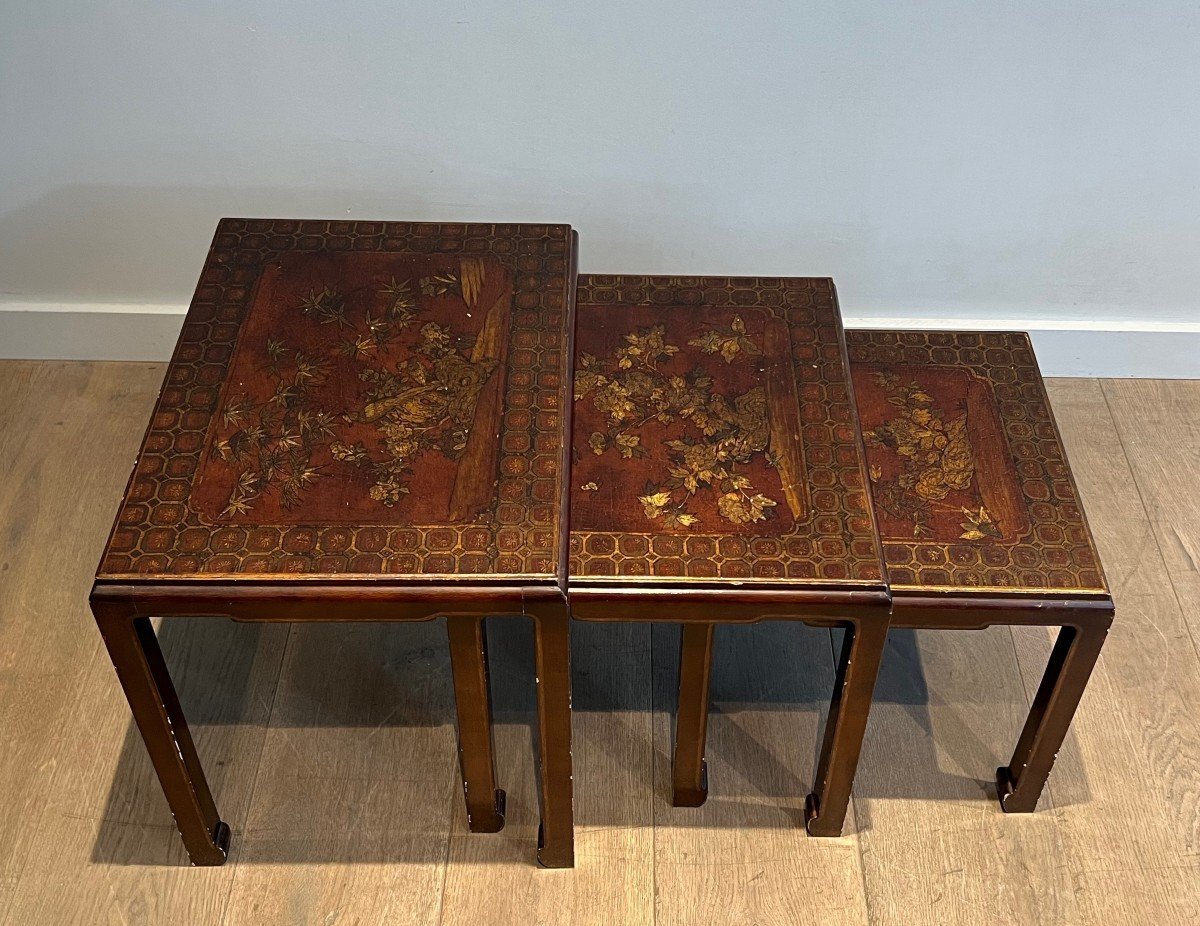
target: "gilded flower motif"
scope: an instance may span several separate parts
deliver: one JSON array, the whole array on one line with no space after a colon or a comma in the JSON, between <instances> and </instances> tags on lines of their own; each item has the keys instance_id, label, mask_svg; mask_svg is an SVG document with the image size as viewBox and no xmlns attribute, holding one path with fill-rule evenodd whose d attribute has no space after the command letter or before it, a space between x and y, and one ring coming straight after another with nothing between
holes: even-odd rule
<instances>
[{"instance_id":1,"label":"gilded flower motif","mask_svg":"<svg viewBox=\"0 0 1200 926\"><path fill-rule=\"evenodd\" d=\"M581 356L575 382L575 401L589 399L606 417L607 431L591 433L587 445L596 456L613 450L625 459L646 455L641 428L653 421L665 425L681 421L691 426L682 437L665 442L670 453L667 473L659 485L651 485L639 499L646 518L669 528L689 528L700 520L686 506L699 491L716 491L718 513L735 525L772 518L777 502L754 489L740 468L768 449L769 427L764 388L755 386L741 395L727 396L714 391L712 378L697 366L685 372L666 372L659 367L679 354L679 347L667 342L663 325L656 325L629 332L609 359L602 360L588 353ZM712 330L689 342L704 353L719 353L726 363L762 352L747 336L743 319L734 315L729 331Z\"/></svg>"},{"instance_id":2,"label":"gilded flower motif","mask_svg":"<svg viewBox=\"0 0 1200 926\"><path fill-rule=\"evenodd\" d=\"M912 522L914 538L928 535L928 516L935 507L960 512L965 516L960 539L975 541L999 535L999 531L987 510L982 506L976 511L942 503L952 492L968 490L976 478L973 453L968 434L966 412L948 421L933 398L916 384L903 382L895 374L879 373L876 380L888 394L888 402L898 410L892 418L863 435L868 443L889 448L904 462L900 473L891 480L884 479L881 467L871 466L870 472L876 503L894 518Z\"/></svg>"},{"instance_id":3,"label":"gilded flower motif","mask_svg":"<svg viewBox=\"0 0 1200 926\"><path fill-rule=\"evenodd\" d=\"M723 516L735 524L749 523L767 519L767 510L776 506L776 502L760 494L749 495L741 491L731 491L722 495L718 501L718 507Z\"/></svg>"}]
</instances>

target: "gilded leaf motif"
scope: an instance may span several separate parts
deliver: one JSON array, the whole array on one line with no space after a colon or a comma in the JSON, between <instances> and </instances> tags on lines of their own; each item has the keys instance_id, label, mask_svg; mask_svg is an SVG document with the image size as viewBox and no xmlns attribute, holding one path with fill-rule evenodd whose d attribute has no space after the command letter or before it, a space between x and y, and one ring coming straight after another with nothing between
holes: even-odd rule
<instances>
[{"instance_id":1,"label":"gilded leaf motif","mask_svg":"<svg viewBox=\"0 0 1200 926\"><path fill-rule=\"evenodd\" d=\"M424 277L419 280L419 288L422 295L429 296L439 296L454 291L458 291L460 285L458 275L453 272L443 272Z\"/></svg>"},{"instance_id":2,"label":"gilded leaf motif","mask_svg":"<svg viewBox=\"0 0 1200 926\"><path fill-rule=\"evenodd\" d=\"M388 302L386 312L392 322L400 328L406 327L414 319L417 309L417 303L409 280L397 281L394 276L389 279L388 283L381 285L380 292L386 297Z\"/></svg>"},{"instance_id":3,"label":"gilded leaf motif","mask_svg":"<svg viewBox=\"0 0 1200 926\"><path fill-rule=\"evenodd\" d=\"M620 349L617 355L619 369L629 369L637 365L648 367L654 369L660 360L668 359L678 352L679 348L665 343L665 329L661 324L640 330L625 335L626 346Z\"/></svg>"},{"instance_id":4,"label":"gilded leaf motif","mask_svg":"<svg viewBox=\"0 0 1200 926\"><path fill-rule=\"evenodd\" d=\"M901 471L891 479L885 479L879 465L871 465L870 472L875 499L881 509L897 519L911 521L915 538L930 534L928 522L932 509L959 511L958 507L942 503L951 493L968 490L974 482L975 469L965 413L950 419L937 407L934 398L914 383L906 383L894 374L881 373L875 378L887 394L887 401L897 409L896 415L863 435L869 444L891 448L902 461ZM964 508L960 539L974 541L1000 536L999 529L983 506L976 511Z\"/></svg>"},{"instance_id":5,"label":"gilded leaf motif","mask_svg":"<svg viewBox=\"0 0 1200 926\"><path fill-rule=\"evenodd\" d=\"M744 320L735 314L731 322L730 329L726 331L710 330L699 337L689 341L690 345L698 347L706 354L718 353L728 365L741 354L758 355L762 352L747 335Z\"/></svg>"},{"instance_id":6,"label":"gilded leaf motif","mask_svg":"<svg viewBox=\"0 0 1200 926\"><path fill-rule=\"evenodd\" d=\"M605 361L587 353L580 356L575 384L575 401L589 398L595 408L606 416L607 432L590 434L587 446L598 456L614 448L623 460L647 454L640 429L653 421L661 426L683 421L690 426L684 436L664 442L670 453L665 481L639 497L646 517L670 528L693 526L700 518L685 509L688 498L703 490L717 490L719 514L736 525L771 518L776 502L754 489L739 467L748 464L756 454L765 454L770 437L765 389L756 386L739 395L727 396L713 390L713 379L697 366L685 372L665 371L659 367L677 356L680 348L667 342L664 325L639 328L623 336L623 343ZM728 363L739 355L758 355L762 351L747 337L744 321L735 315L728 331L713 331L689 343L707 353L718 353Z\"/></svg>"},{"instance_id":7,"label":"gilded leaf motif","mask_svg":"<svg viewBox=\"0 0 1200 926\"><path fill-rule=\"evenodd\" d=\"M652 520L661 520L665 528L688 527L698 522L698 518L687 511L683 504L676 502L670 490L658 490L639 497L646 517Z\"/></svg>"},{"instance_id":8,"label":"gilded leaf motif","mask_svg":"<svg viewBox=\"0 0 1200 926\"><path fill-rule=\"evenodd\" d=\"M348 325L345 313L345 306L342 294L327 286L320 291L311 291L308 296L301 300L300 308L303 313L314 317L322 324L331 324Z\"/></svg>"},{"instance_id":9,"label":"gilded leaf motif","mask_svg":"<svg viewBox=\"0 0 1200 926\"><path fill-rule=\"evenodd\" d=\"M623 458L632 458L636 454L645 453L640 446L640 436L627 433L621 433L615 436L614 442L619 449L620 453Z\"/></svg>"},{"instance_id":10,"label":"gilded leaf motif","mask_svg":"<svg viewBox=\"0 0 1200 926\"><path fill-rule=\"evenodd\" d=\"M597 360L593 355L585 353L579 358L577 365L574 384L575 389L574 397L576 401L586 396L607 383L607 378L597 370Z\"/></svg>"},{"instance_id":11,"label":"gilded leaf motif","mask_svg":"<svg viewBox=\"0 0 1200 926\"><path fill-rule=\"evenodd\" d=\"M976 512L966 508L961 509L966 519L960 525L963 531L960 539L975 540L980 540L990 537L1000 537L1000 531L985 508L981 506Z\"/></svg>"}]
</instances>

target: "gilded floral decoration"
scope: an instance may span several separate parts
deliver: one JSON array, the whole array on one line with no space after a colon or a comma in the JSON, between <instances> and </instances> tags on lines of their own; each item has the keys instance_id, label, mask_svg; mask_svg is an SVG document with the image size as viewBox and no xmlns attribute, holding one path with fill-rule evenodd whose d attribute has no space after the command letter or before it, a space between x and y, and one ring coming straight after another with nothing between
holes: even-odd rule
<instances>
[{"instance_id":1,"label":"gilded floral decoration","mask_svg":"<svg viewBox=\"0 0 1200 926\"><path fill-rule=\"evenodd\" d=\"M370 499L390 508L409 492L409 479L418 456L430 451L456 462L466 449L481 391L500 362L497 352L483 343L502 320L495 317L505 307L493 306L476 341L455 335L449 327L424 317L422 297L458 297L469 314L483 285L483 268L478 261L463 259L459 269L405 279L380 280L372 297L351 302L333 284L313 289L295 304L296 314L336 331L336 337L322 339L323 354L291 344L286 329L268 339L265 372L274 389L265 401L234 394L225 405L213 454L238 473L222 518L249 513L263 494L277 492L282 506L290 510L300 502L305 489L317 483L338 463L352 466L364 479ZM333 365L355 361L362 386L345 407L320 407L319 389Z\"/></svg>"},{"instance_id":2,"label":"gilded floral decoration","mask_svg":"<svg viewBox=\"0 0 1200 926\"><path fill-rule=\"evenodd\" d=\"M698 364L685 371L668 373L661 368L680 354L680 346L668 343L661 324L638 328L624 335L623 342L607 359L584 353L579 359L575 383L575 401L589 401L604 415L605 429L588 435L587 448L596 455L613 454L625 459L646 456L645 429L652 421L664 426L682 422L686 427L682 435L664 442L669 451L667 468L658 479L647 482L638 500L646 518L666 528L689 528L700 520L691 505L699 493L715 496L716 511L732 524L745 524L773 518L778 502L753 485L744 468L756 454L765 454L769 464L775 465L769 449L770 433L766 392L760 385L732 396L716 391L713 379ZM734 315L728 330L711 328L687 343L705 354L718 354L726 364L756 358L763 350L748 337L743 319Z\"/></svg>"},{"instance_id":3,"label":"gilded floral decoration","mask_svg":"<svg viewBox=\"0 0 1200 926\"><path fill-rule=\"evenodd\" d=\"M900 460L900 472L886 478L880 465L869 467L875 503L890 516L912 524L913 537L919 538L930 534L928 520L933 509L956 511L962 518L960 539L975 541L1001 535L986 506L968 507L948 503L944 500L953 493L970 490L976 478L974 456L968 432L966 412L950 419L938 406L933 398L915 383L905 381L891 373L876 373L876 380L887 395L887 402L897 410L887 421L863 433L868 445L889 448Z\"/></svg>"}]
</instances>

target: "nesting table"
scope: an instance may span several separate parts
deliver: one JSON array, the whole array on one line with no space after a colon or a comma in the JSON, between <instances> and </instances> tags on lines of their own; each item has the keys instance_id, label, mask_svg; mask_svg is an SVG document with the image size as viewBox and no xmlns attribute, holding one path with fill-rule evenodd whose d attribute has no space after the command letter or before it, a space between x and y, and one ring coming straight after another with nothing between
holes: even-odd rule
<instances>
[{"instance_id":1,"label":"nesting table","mask_svg":"<svg viewBox=\"0 0 1200 926\"><path fill-rule=\"evenodd\" d=\"M580 620L672 621L682 623L679 729L689 731L674 754L674 803L696 807L707 795L704 734L714 624L786 619L847 628L806 820L810 834L840 834L888 625L889 595L868 493L866 466L855 415L842 329L832 280L813 278L584 276L579 277L571 491L570 607Z\"/></svg>"},{"instance_id":2,"label":"nesting table","mask_svg":"<svg viewBox=\"0 0 1200 926\"><path fill-rule=\"evenodd\" d=\"M1063 627L1011 762L997 773L1004 810L1032 811L1104 640L1113 609L1027 337L1005 333L850 332L848 350L832 281L822 278L576 276L576 235L568 226L225 219L218 228L93 586L91 607L193 864L220 865L231 834L218 815L150 619L219 616L246 621L446 621L457 710L461 776L470 830L494 833L504 824L505 796L496 779L484 621L493 615L531 618L534 626L542 821L536 858L547 868L574 864L569 621L678 621L682 631L672 800L696 807L709 791L704 751L715 624L787 619L845 630L805 824L812 836L840 834L889 626L973 629L1001 622Z\"/></svg>"},{"instance_id":3,"label":"nesting table","mask_svg":"<svg viewBox=\"0 0 1200 926\"><path fill-rule=\"evenodd\" d=\"M893 596L892 627L968 630L1003 624L1061 627L1011 761L996 771L999 802L1009 812L1033 812L1096 661L1114 615L1114 606L1027 333L1013 332L852 331L847 334L858 407L870 466L872 490Z\"/></svg>"},{"instance_id":4,"label":"nesting table","mask_svg":"<svg viewBox=\"0 0 1200 926\"><path fill-rule=\"evenodd\" d=\"M231 834L217 812L149 619L160 616L224 616L246 621L425 620L445 614L450 640L466 806L472 830L493 832L503 825L504 795L495 782L483 617L522 614L535 622L544 819L539 858L547 867L572 864L569 663L566 598L565 482L576 239L569 226L429 224L226 219L219 225L91 593L93 611L193 864L222 864Z\"/></svg>"},{"instance_id":5,"label":"nesting table","mask_svg":"<svg viewBox=\"0 0 1200 926\"><path fill-rule=\"evenodd\" d=\"M859 419L865 440L872 494L892 592L891 627L976 630L996 624L1061 627L1010 762L996 771L997 796L1005 812L1033 812L1096 661L1115 611L1027 334L1005 332L851 331L847 334ZM700 680L680 698L676 756L702 753L709 657L684 647L680 675ZM859 689L856 709L866 711L871 696Z\"/></svg>"}]
</instances>

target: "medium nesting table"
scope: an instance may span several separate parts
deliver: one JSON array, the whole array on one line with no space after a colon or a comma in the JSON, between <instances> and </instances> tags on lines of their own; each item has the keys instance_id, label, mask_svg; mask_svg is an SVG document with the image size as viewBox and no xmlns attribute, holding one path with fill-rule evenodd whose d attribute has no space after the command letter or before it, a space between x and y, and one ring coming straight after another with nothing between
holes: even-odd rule
<instances>
[{"instance_id":1,"label":"medium nesting table","mask_svg":"<svg viewBox=\"0 0 1200 926\"><path fill-rule=\"evenodd\" d=\"M676 804L698 806L708 793L703 753L707 694L714 624L786 619L847 628L806 822L810 834L840 833L888 624L889 596L872 512L834 287L829 279L584 276L578 288L571 500L570 607L576 620L676 621L683 625L679 726L693 735L675 755L673 778Z\"/></svg>"},{"instance_id":2,"label":"medium nesting table","mask_svg":"<svg viewBox=\"0 0 1200 926\"><path fill-rule=\"evenodd\" d=\"M565 511L575 239L568 226L468 225L227 219L220 223L93 587L91 606L191 859L196 865L220 865L226 857L231 832L218 815L152 627L151 616L223 616L249 621L447 620L458 714L461 765L470 829L491 832L503 826L504 800L495 780L483 621L489 615L525 615L535 621L543 814L538 860L553 868L573 864Z\"/></svg>"}]
</instances>

